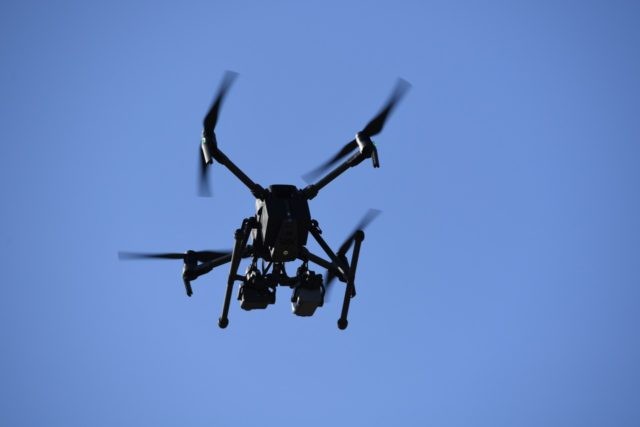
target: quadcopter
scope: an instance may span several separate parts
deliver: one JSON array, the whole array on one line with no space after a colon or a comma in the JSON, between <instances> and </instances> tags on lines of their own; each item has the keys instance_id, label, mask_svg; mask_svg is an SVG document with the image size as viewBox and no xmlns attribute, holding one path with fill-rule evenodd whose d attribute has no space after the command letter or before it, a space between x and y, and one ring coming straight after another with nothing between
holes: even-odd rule
<instances>
[{"instance_id":1,"label":"quadcopter","mask_svg":"<svg viewBox=\"0 0 640 427\"><path fill-rule=\"evenodd\" d=\"M319 191L347 170L370 158L375 169L380 166L377 148L371 138L381 132L389 115L410 87L409 82L399 79L389 99L380 112L335 155L315 169L303 176L308 185L300 189L293 185L271 185L265 188L250 179L218 146L215 130L221 105L237 73L227 71L215 98L204 119L199 155L200 159L199 190L201 196L210 196L207 173L214 161L225 167L247 187L255 198L256 215L244 219L235 233L235 243L231 252L189 250L184 253L155 253L119 252L120 259L183 259L182 277L187 296L194 294L190 282L224 264L231 263L222 312L218 320L219 328L226 328L229 322L228 315L234 283L241 282L237 297L243 310L265 309L276 301L276 288L283 285L292 289L291 303L293 314L300 316L312 316L318 307L324 306L326 292L335 278L346 284L340 317L336 324L342 330L347 328L350 299L356 296L355 279L361 245L365 235L363 229L381 212L371 208L336 252L323 239L319 223L311 217L308 201L316 197ZM317 242L327 258L312 253L306 247L309 234ZM294 276L286 272L285 263L301 261ZM309 269L309 262L326 269L326 277ZM243 276L238 273L241 260L252 259ZM346 257L352 247L351 258Z\"/></svg>"}]
</instances>

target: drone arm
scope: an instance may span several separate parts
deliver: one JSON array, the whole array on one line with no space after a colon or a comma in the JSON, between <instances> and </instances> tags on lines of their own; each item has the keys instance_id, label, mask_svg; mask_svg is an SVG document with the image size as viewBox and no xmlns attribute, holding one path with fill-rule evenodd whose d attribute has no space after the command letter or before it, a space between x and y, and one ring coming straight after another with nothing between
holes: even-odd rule
<instances>
[{"instance_id":1,"label":"drone arm","mask_svg":"<svg viewBox=\"0 0 640 427\"><path fill-rule=\"evenodd\" d=\"M231 261L231 254L229 254L211 261L204 262L196 266L190 270L188 276L189 280L193 280L198 277L205 274L209 273L212 269L216 267L227 263Z\"/></svg>"},{"instance_id":2,"label":"drone arm","mask_svg":"<svg viewBox=\"0 0 640 427\"><path fill-rule=\"evenodd\" d=\"M253 181L236 165L218 148L216 147L213 153L213 157L216 161L224 166L244 184L245 184L256 198L263 199L265 194L265 191L263 187Z\"/></svg>"},{"instance_id":3,"label":"drone arm","mask_svg":"<svg viewBox=\"0 0 640 427\"><path fill-rule=\"evenodd\" d=\"M214 260L205 262L198 265L197 264L189 265L185 262L182 276L187 296L191 297L193 293L191 282L201 276L209 272L216 267L225 264L231 260L231 254L220 257Z\"/></svg>"},{"instance_id":4,"label":"drone arm","mask_svg":"<svg viewBox=\"0 0 640 427\"><path fill-rule=\"evenodd\" d=\"M348 169L361 163L365 158L370 157L371 153L362 152L358 152L354 154L344 162L335 168L314 184L311 184L302 190L304 195L309 201L317 195L320 190Z\"/></svg>"},{"instance_id":5,"label":"drone arm","mask_svg":"<svg viewBox=\"0 0 640 427\"><path fill-rule=\"evenodd\" d=\"M310 260L330 270L335 270L344 277L346 278L350 269L344 265L320 235L320 230L318 226L317 221L313 220L311 223L310 232L316 241L321 247L327 255L333 261L328 266L316 261L322 261L326 262L319 257L315 260L310 257L314 255L309 252Z\"/></svg>"},{"instance_id":6,"label":"drone arm","mask_svg":"<svg viewBox=\"0 0 640 427\"><path fill-rule=\"evenodd\" d=\"M183 278L185 281L185 285L189 290L190 286L187 283L194 280L203 275L208 273L217 267L226 264L232 260L232 254L228 254L212 260L204 262L198 265L189 266L189 268L185 268L183 274ZM247 245L241 257L246 258L253 255L252 247L251 245Z\"/></svg>"},{"instance_id":7,"label":"drone arm","mask_svg":"<svg viewBox=\"0 0 640 427\"><path fill-rule=\"evenodd\" d=\"M335 268L331 261L326 260L323 258L310 252L305 248L302 253L298 258L303 261L309 261L314 263L326 269L331 270Z\"/></svg>"}]
</instances>

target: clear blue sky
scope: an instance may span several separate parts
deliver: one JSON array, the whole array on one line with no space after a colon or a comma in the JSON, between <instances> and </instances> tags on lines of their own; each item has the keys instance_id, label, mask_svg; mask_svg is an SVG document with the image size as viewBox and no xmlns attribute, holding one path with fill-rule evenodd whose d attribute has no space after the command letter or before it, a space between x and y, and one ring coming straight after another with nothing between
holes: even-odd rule
<instances>
[{"instance_id":1,"label":"clear blue sky","mask_svg":"<svg viewBox=\"0 0 640 427\"><path fill-rule=\"evenodd\" d=\"M13 426L275 426L382 425L485 426L640 426L640 206L638 202L640 144L640 11L637 2L553 1L420 1L326 2L186 2L4 1L0 7L0 232L2 272L0 307L0 425ZM291 315L286 289L280 290L278 303L264 312L243 312L233 300L228 330L217 329L227 271L224 267L194 282L194 298L185 297L178 262L118 262L117 250L167 251L228 248L241 219L254 213L250 192L218 165L213 168L214 199L196 198L196 158L203 116L226 68L240 72L221 113L218 129L220 147L258 182L305 185L300 176L340 148L378 111L399 75L414 85L377 140L382 167L374 171L367 162L343 175L310 204L329 242L336 247L369 207L383 210L364 240L348 330L338 331L339 299L334 298L311 319Z\"/></svg>"}]
</instances>

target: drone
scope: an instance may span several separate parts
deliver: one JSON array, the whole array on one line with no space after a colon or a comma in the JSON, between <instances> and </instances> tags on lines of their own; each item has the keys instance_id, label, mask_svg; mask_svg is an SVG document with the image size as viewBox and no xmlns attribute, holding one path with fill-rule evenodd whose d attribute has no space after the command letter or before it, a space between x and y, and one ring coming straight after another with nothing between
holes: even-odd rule
<instances>
[{"instance_id":1,"label":"drone","mask_svg":"<svg viewBox=\"0 0 640 427\"><path fill-rule=\"evenodd\" d=\"M271 185L266 188L253 181L219 148L215 130L221 105L238 73L227 71L211 106L204 118L202 136L198 154L200 158L199 189L200 196L210 196L208 172L214 162L224 166L246 186L255 198L255 215L244 219L234 235L235 241L232 251L200 251L188 250L183 253L159 253L119 252L119 259L183 259L182 277L187 297L193 294L191 282L224 264L231 263L222 312L217 325L224 330L229 324L228 316L234 283L241 282L237 297L243 310L264 309L276 302L276 287L285 286L292 289L291 304L293 313L298 316L312 316L318 308L324 305L326 295L335 279L346 284L340 317L336 323L341 330L347 329L350 300L356 296L355 281L356 271L365 229L381 211L373 209L369 210L336 252L323 239L319 223L311 217L308 201L316 197L321 190L350 168L358 165L366 159L371 159L374 168L379 168L380 164L377 148L371 138L381 132L389 115L411 86L403 78L398 80L390 97L378 114L339 151L327 161L302 177L309 184L303 188L285 184ZM306 247L309 235L318 243L326 258L313 253ZM301 261L294 275L289 276L284 265L294 261ZM326 269L326 277L309 269L309 262ZM238 274L241 260L252 259L244 274ZM350 259L346 255L353 248Z\"/></svg>"}]
</instances>

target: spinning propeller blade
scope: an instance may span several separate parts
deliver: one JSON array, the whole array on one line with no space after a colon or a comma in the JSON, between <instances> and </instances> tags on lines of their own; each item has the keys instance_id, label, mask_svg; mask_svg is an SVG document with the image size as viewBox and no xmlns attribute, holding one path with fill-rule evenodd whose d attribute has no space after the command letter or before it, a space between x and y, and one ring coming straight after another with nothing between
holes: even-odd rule
<instances>
[{"instance_id":1,"label":"spinning propeller blade","mask_svg":"<svg viewBox=\"0 0 640 427\"><path fill-rule=\"evenodd\" d=\"M228 90L235 79L239 74L231 71L226 71L215 98L203 121L203 130L200 151L201 159L200 164L199 187L199 195L203 197L209 197L211 193L209 186L207 174L207 166L213 162L213 156L217 148L217 143L215 133L215 127L217 123L220 108Z\"/></svg>"},{"instance_id":2,"label":"spinning propeller blade","mask_svg":"<svg viewBox=\"0 0 640 427\"><path fill-rule=\"evenodd\" d=\"M399 78L393 91L387 102L380 111L359 133L369 138L376 135L382 131L387 119L397 104L404 96L411 86L406 80ZM313 170L303 175L303 178L308 184L339 161L353 152L358 146L354 138L341 149L341 150L328 160Z\"/></svg>"},{"instance_id":3,"label":"spinning propeller blade","mask_svg":"<svg viewBox=\"0 0 640 427\"><path fill-rule=\"evenodd\" d=\"M392 94L383 108L365 127L361 132L363 134L369 137L375 136L383 130L386 120L397 104L404 96L411 86L406 80L399 78Z\"/></svg>"},{"instance_id":4,"label":"spinning propeller blade","mask_svg":"<svg viewBox=\"0 0 640 427\"><path fill-rule=\"evenodd\" d=\"M364 230L382 211L375 209L369 209L367 213L363 217L344 242L336 253L337 257L344 262L346 261L346 254L350 249L355 239L356 232L359 230ZM335 280L336 276L332 270L328 270L324 283L326 293L330 290L330 284Z\"/></svg>"},{"instance_id":5,"label":"spinning propeller blade","mask_svg":"<svg viewBox=\"0 0 640 427\"><path fill-rule=\"evenodd\" d=\"M307 173L302 176L305 182L311 183L324 172L329 169L335 164L348 155L357 148L357 144L355 139L354 139L348 143L337 153L331 158L322 164L311 171Z\"/></svg>"},{"instance_id":6,"label":"spinning propeller blade","mask_svg":"<svg viewBox=\"0 0 640 427\"><path fill-rule=\"evenodd\" d=\"M218 91L217 95L212 104L203 121L203 126L206 132L210 131L213 132L217 123L219 110L228 90L238 75L238 73L231 71L226 71Z\"/></svg>"},{"instance_id":7,"label":"spinning propeller blade","mask_svg":"<svg viewBox=\"0 0 640 427\"><path fill-rule=\"evenodd\" d=\"M203 262L211 261L231 254L231 251L214 251L206 250L204 251L188 251L184 253L147 253L119 251L118 255L120 260L149 259L172 259L193 260Z\"/></svg>"}]
</instances>

